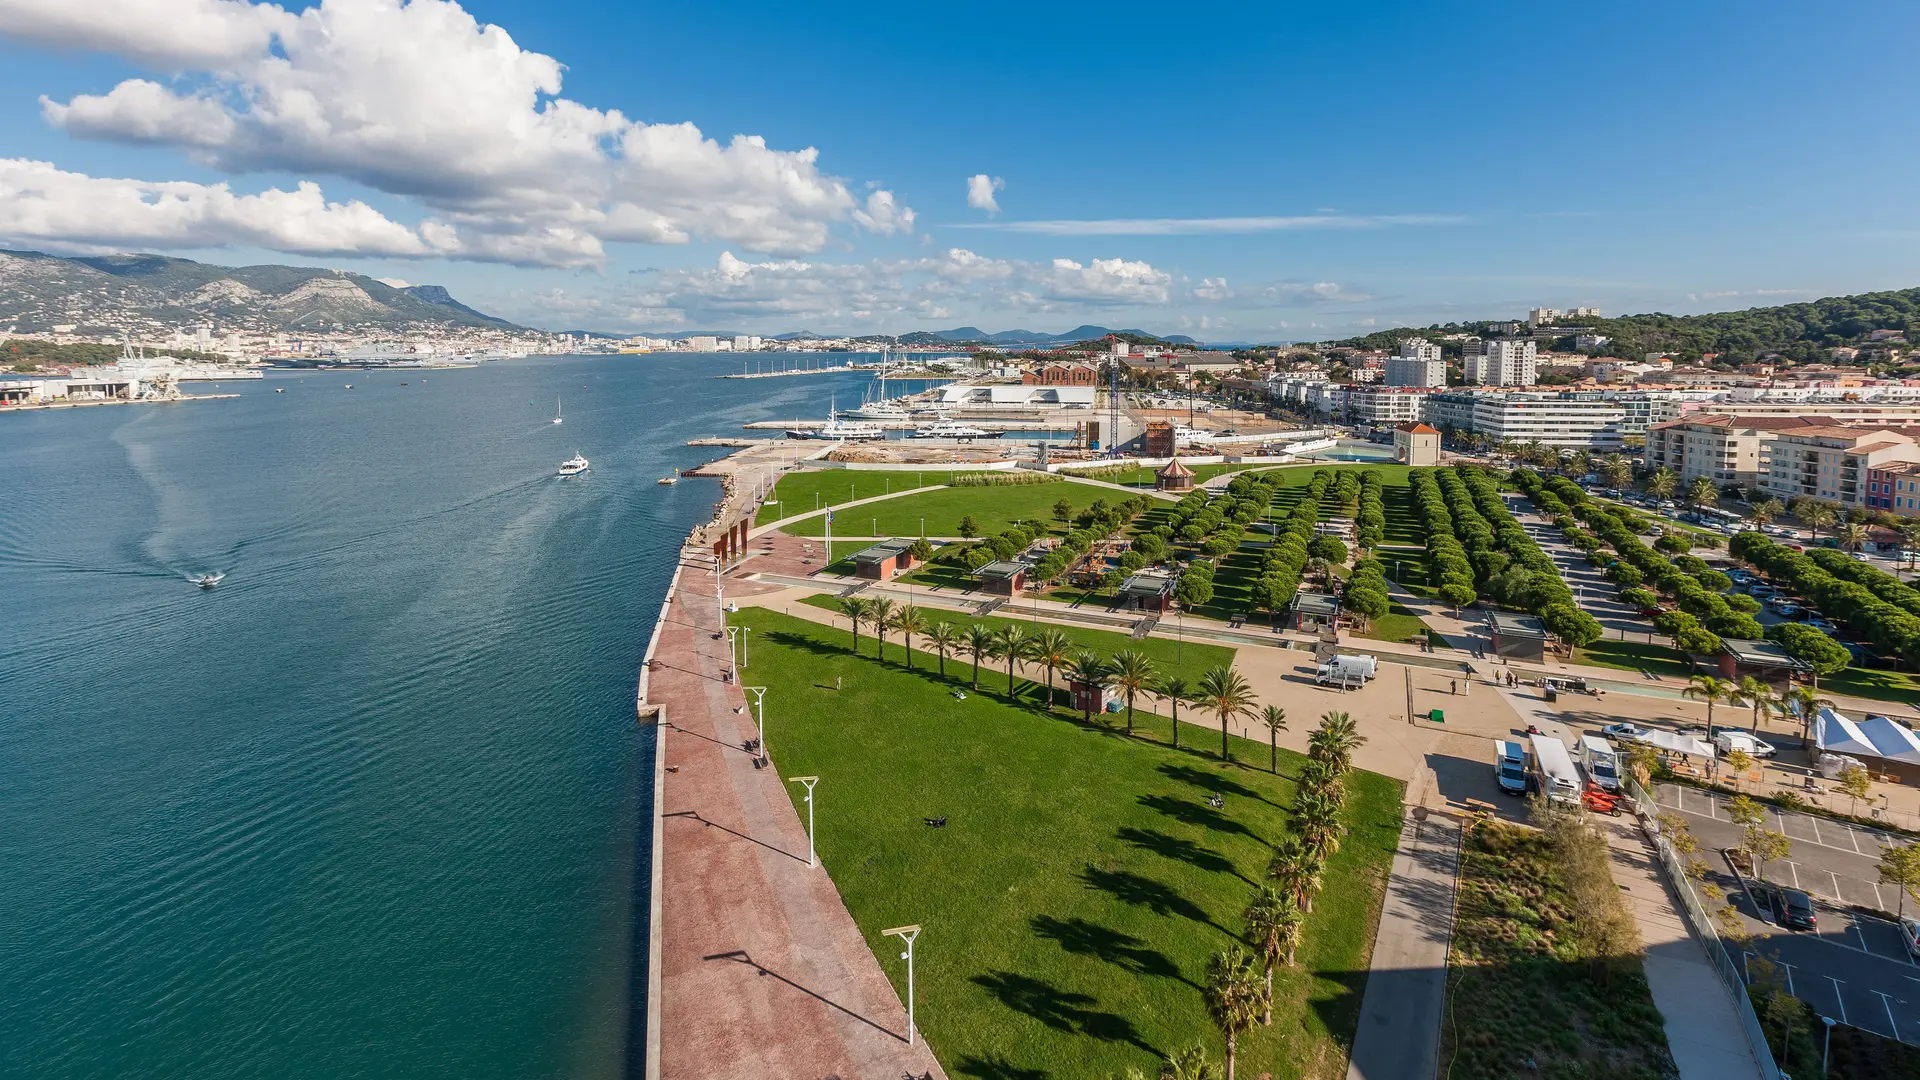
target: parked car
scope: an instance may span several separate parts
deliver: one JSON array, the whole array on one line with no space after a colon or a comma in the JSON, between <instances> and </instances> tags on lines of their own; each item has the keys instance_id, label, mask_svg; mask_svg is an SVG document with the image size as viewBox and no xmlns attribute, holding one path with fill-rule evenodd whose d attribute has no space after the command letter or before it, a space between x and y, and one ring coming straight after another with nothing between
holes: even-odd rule
<instances>
[{"instance_id":1,"label":"parked car","mask_svg":"<svg viewBox=\"0 0 1920 1080\"><path fill-rule=\"evenodd\" d=\"M1749 731L1731 728L1715 728L1713 744L1721 755L1726 755L1736 749L1741 750L1756 759L1771 759L1777 752L1775 747Z\"/></svg>"},{"instance_id":2,"label":"parked car","mask_svg":"<svg viewBox=\"0 0 1920 1080\"><path fill-rule=\"evenodd\" d=\"M1865 563L1870 561L1868 556L1864 552L1858 551L1848 553L1853 560Z\"/></svg>"},{"instance_id":3,"label":"parked car","mask_svg":"<svg viewBox=\"0 0 1920 1080\"><path fill-rule=\"evenodd\" d=\"M1822 633L1830 635L1838 631L1837 625L1824 618L1814 618L1807 621L1809 627Z\"/></svg>"},{"instance_id":4,"label":"parked car","mask_svg":"<svg viewBox=\"0 0 1920 1080\"><path fill-rule=\"evenodd\" d=\"M1601 733L1610 738L1628 740L1637 739L1647 731L1632 723L1626 722L1621 722L1604 726Z\"/></svg>"},{"instance_id":5,"label":"parked car","mask_svg":"<svg viewBox=\"0 0 1920 1080\"><path fill-rule=\"evenodd\" d=\"M1781 617L1787 619L1794 619L1799 615L1801 610L1797 605L1790 602L1781 602L1771 605L1773 610Z\"/></svg>"},{"instance_id":6,"label":"parked car","mask_svg":"<svg viewBox=\"0 0 1920 1080\"><path fill-rule=\"evenodd\" d=\"M1774 595L1777 591L1773 586L1764 582L1757 582L1747 587L1746 591L1752 596L1759 599L1764 599L1769 596Z\"/></svg>"},{"instance_id":7,"label":"parked car","mask_svg":"<svg viewBox=\"0 0 1920 1080\"><path fill-rule=\"evenodd\" d=\"M1637 614L1645 618L1652 618L1665 613L1666 609L1656 606L1649 606L1638 609Z\"/></svg>"},{"instance_id":8,"label":"parked car","mask_svg":"<svg viewBox=\"0 0 1920 1080\"><path fill-rule=\"evenodd\" d=\"M1769 609L1786 616L1790 610L1798 610L1798 605L1794 599L1783 594L1776 593L1765 599L1765 606Z\"/></svg>"},{"instance_id":9,"label":"parked car","mask_svg":"<svg viewBox=\"0 0 1920 1080\"><path fill-rule=\"evenodd\" d=\"M1920 921L1910 918L1902 918L1899 927L1902 939L1911 957L1920 962Z\"/></svg>"},{"instance_id":10,"label":"parked car","mask_svg":"<svg viewBox=\"0 0 1920 1080\"><path fill-rule=\"evenodd\" d=\"M1771 904L1776 921L1781 925L1797 930L1817 930L1817 917L1811 896L1802 890L1782 887L1777 887L1772 891Z\"/></svg>"}]
</instances>

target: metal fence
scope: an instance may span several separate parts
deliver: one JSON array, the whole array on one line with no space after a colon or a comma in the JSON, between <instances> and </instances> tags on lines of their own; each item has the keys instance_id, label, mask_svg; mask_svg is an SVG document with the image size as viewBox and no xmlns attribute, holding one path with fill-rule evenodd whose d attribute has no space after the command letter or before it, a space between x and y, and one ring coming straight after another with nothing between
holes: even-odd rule
<instances>
[{"instance_id":1,"label":"metal fence","mask_svg":"<svg viewBox=\"0 0 1920 1080\"><path fill-rule=\"evenodd\" d=\"M1682 902L1683 912L1692 931L1703 947L1718 976L1733 999L1734 1010L1744 1028L1747 1039L1760 1066L1763 1080L1783 1080L1747 992L1745 979L1719 935L1707 910L1695 893L1692 884L1671 845L1656 826L1649 830L1665 872ZM1637 782L1628 777L1626 787L1645 823L1656 823L1661 809Z\"/></svg>"}]
</instances>

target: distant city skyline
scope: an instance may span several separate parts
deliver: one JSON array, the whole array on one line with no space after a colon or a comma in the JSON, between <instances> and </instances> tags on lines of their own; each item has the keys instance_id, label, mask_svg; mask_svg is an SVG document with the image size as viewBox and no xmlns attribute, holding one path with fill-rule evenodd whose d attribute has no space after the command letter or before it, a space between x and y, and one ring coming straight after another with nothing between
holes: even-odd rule
<instances>
[{"instance_id":1,"label":"distant city skyline","mask_svg":"<svg viewBox=\"0 0 1920 1080\"><path fill-rule=\"evenodd\" d=\"M1517 3L1182 9L1137 4L933 9L837 5L831 13L756 2L714 6L347 0L281 7L242 0L0 0L0 245L57 252L155 251L229 265L269 262L340 267L393 283L444 285L473 307L531 326L615 332L893 334L967 326L1059 332L1084 322L1220 341L1311 340L1456 319L1522 318L1533 306L1689 314L1920 285L1920 213L1908 195L1920 151L1907 133L1920 93L1895 65L1823 63L1920 30L1920 10L1888 7L1808 11L1795 3L1616 4L1602 21Z\"/></svg>"}]
</instances>

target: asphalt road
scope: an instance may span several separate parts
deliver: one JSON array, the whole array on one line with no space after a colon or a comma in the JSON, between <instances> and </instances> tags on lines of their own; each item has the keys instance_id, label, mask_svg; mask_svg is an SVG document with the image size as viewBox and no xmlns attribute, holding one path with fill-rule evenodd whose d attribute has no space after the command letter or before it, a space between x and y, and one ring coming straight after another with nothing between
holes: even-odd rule
<instances>
[{"instance_id":1,"label":"asphalt road","mask_svg":"<svg viewBox=\"0 0 1920 1080\"><path fill-rule=\"evenodd\" d=\"M1801 933L1776 925L1766 907L1740 891L1742 886L1718 852L1740 842L1742 829L1730 820L1725 797L1674 784L1659 785L1654 797L1664 809L1681 813L1700 842L1714 879L1736 902L1754 936L1747 955L1767 957L1779 965L1793 992L1824 1014L1859 1027L1920 1046L1920 965L1906 953L1897 924L1859 911L1857 906L1895 911L1900 903L1892 888L1877 882L1877 859L1892 837L1874 830L1766 807L1768 827L1785 833L1793 842L1789 856L1763 867L1769 881L1803 889L1815 898L1819 929Z\"/></svg>"}]
</instances>

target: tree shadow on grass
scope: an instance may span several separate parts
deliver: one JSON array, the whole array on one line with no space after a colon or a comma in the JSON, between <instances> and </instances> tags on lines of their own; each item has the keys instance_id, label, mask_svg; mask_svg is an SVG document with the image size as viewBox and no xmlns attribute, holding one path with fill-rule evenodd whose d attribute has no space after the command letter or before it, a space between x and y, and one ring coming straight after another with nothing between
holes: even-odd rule
<instances>
[{"instance_id":1,"label":"tree shadow on grass","mask_svg":"<svg viewBox=\"0 0 1920 1080\"><path fill-rule=\"evenodd\" d=\"M1162 882L1126 871L1103 870L1089 865L1081 871L1080 878L1087 887L1105 892L1124 903L1145 908L1157 915L1176 915L1228 932L1209 917L1207 913L1176 890Z\"/></svg>"},{"instance_id":2,"label":"tree shadow on grass","mask_svg":"<svg viewBox=\"0 0 1920 1080\"><path fill-rule=\"evenodd\" d=\"M986 1057L967 1055L958 1062L956 1072L961 1075L980 1078L980 1080L1051 1080L1053 1074L1043 1069L1030 1069L1014 1065L996 1052Z\"/></svg>"},{"instance_id":3,"label":"tree shadow on grass","mask_svg":"<svg viewBox=\"0 0 1920 1080\"><path fill-rule=\"evenodd\" d=\"M1260 793L1216 772L1182 763L1164 763L1157 766L1157 771L1172 779L1209 793L1217 792L1265 802L1269 805L1281 808L1279 804Z\"/></svg>"},{"instance_id":4,"label":"tree shadow on grass","mask_svg":"<svg viewBox=\"0 0 1920 1080\"><path fill-rule=\"evenodd\" d=\"M1160 1052L1144 1040L1126 1017L1097 1009L1098 1000L1091 996L1061 989L1045 981L1017 972L995 971L971 977L971 981L984 988L1009 1009L1037 1020L1057 1031L1084 1035L1106 1042L1125 1042L1158 1057Z\"/></svg>"},{"instance_id":5,"label":"tree shadow on grass","mask_svg":"<svg viewBox=\"0 0 1920 1080\"><path fill-rule=\"evenodd\" d=\"M1142 829L1129 826L1120 829L1116 834L1117 838L1136 848L1191 865L1207 872L1233 875L1250 885L1255 884L1238 870L1231 861L1217 851L1187 839L1172 836L1156 830Z\"/></svg>"},{"instance_id":6,"label":"tree shadow on grass","mask_svg":"<svg viewBox=\"0 0 1920 1080\"><path fill-rule=\"evenodd\" d=\"M1158 950L1147 947L1142 939L1077 917L1064 920L1045 914L1033 917L1029 925L1038 936L1054 941L1066 951L1075 955L1093 957L1133 974L1177 979L1191 986L1197 985L1183 976L1171 960Z\"/></svg>"},{"instance_id":7,"label":"tree shadow on grass","mask_svg":"<svg viewBox=\"0 0 1920 1080\"><path fill-rule=\"evenodd\" d=\"M1219 811L1201 804L1162 794L1141 795L1137 800L1140 804L1182 823L1206 828L1212 831L1226 833L1236 833L1265 842L1260 836L1244 825L1228 817Z\"/></svg>"}]
</instances>

